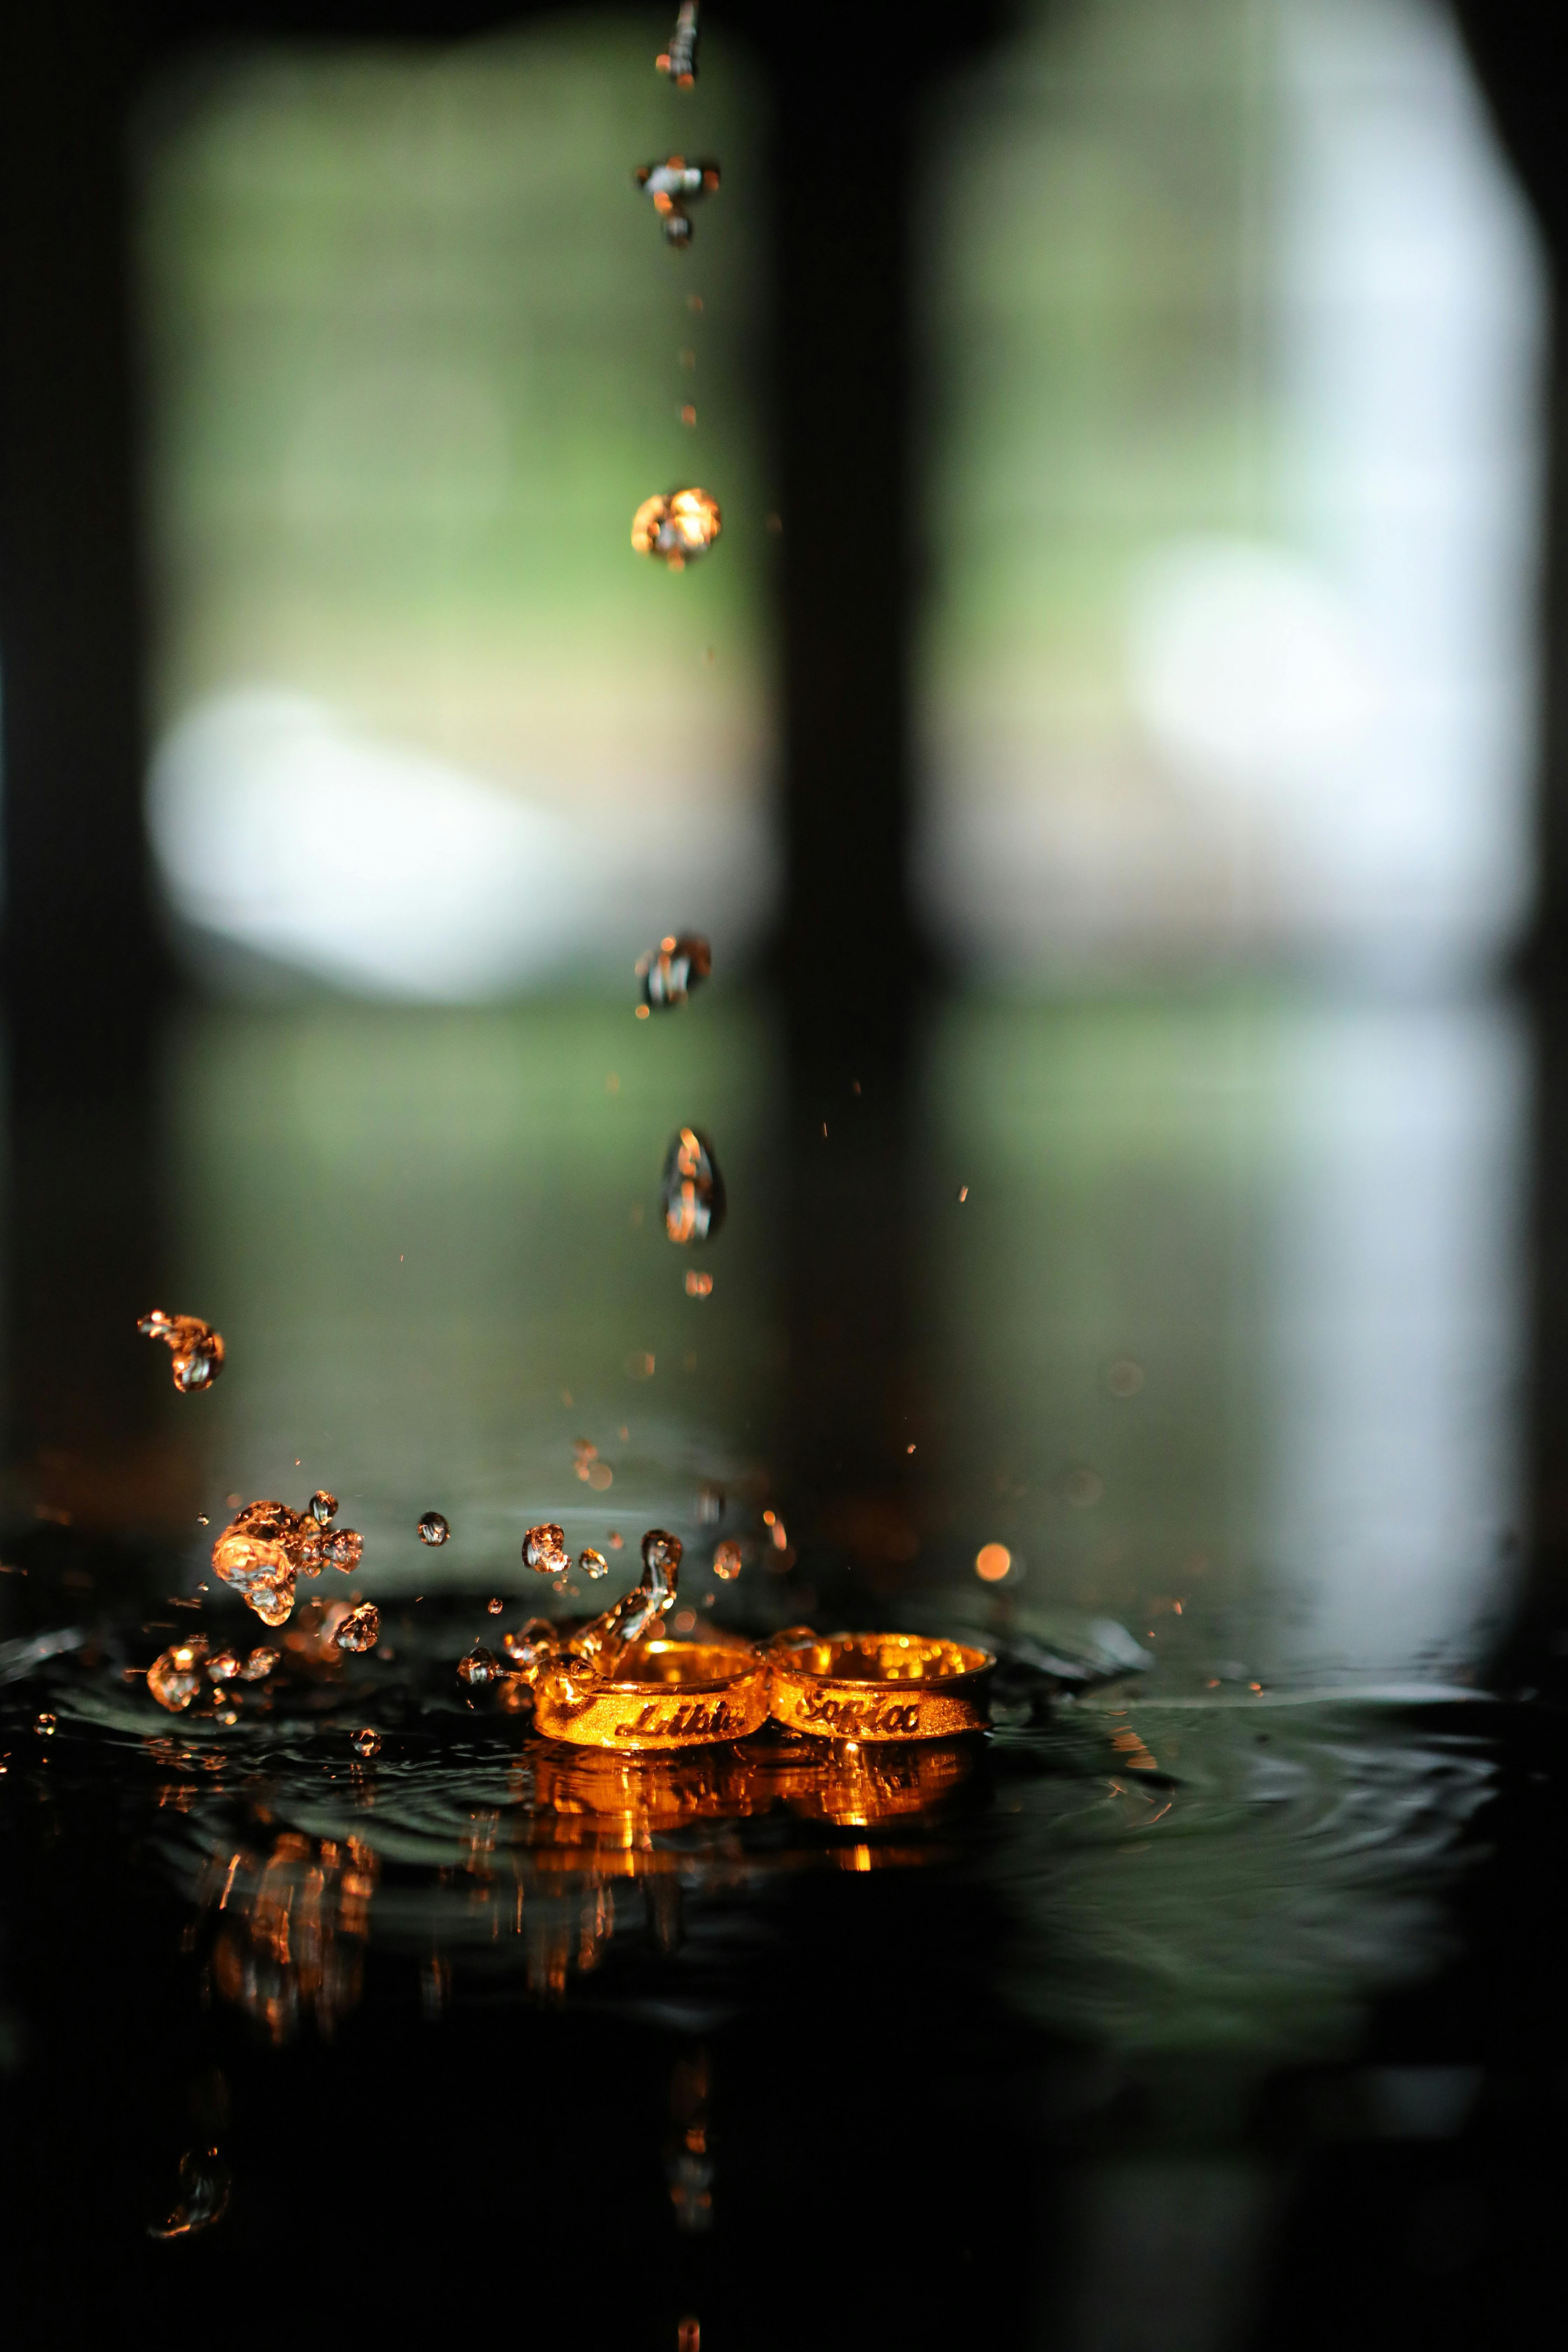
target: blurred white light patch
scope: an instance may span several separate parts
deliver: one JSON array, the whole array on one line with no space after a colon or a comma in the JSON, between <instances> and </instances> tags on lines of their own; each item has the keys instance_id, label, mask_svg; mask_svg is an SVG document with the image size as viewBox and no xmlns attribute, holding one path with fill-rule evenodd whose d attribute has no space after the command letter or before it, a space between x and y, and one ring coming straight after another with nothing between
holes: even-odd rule
<instances>
[{"instance_id":1,"label":"blurred white light patch","mask_svg":"<svg viewBox=\"0 0 1568 2352\"><path fill-rule=\"evenodd\" d=\"M1132 583L1129 599L1127 650L1130 699L1152 745L1190 780L1219 780L1234 790L1296 787L1321 779L1324 765L1355 756L1365 741L1370 694L1350 614L1331 584L1287 550L1243 541L1199 538L1166 546L1147 562Z\"/></svg>"},{"instance_id":2,"label":"blurred white light patch","mask_svg":"<svg viewBox=\"0 0 1568 2352\"><path fill-rule=\"evenodd\" d=\"M431 758L363 738L307 697L252 688L212 698L175 726L160 747L153 765L148 810L153 840L173 908L193 925L247 950L361 993L437 1003L475 1001L504 993L548 972L580 942L590 919L591 865L585 843L561 821Z\"/></svg>"}]
</instances>

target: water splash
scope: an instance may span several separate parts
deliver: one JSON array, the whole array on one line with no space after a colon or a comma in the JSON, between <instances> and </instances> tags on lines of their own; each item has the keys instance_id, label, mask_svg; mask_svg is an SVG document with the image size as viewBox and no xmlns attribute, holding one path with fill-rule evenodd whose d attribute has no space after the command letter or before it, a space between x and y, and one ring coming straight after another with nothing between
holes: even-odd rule
<instances>
[{"instance_id":1,"label":"water splash","mask_svg":"<svg viewBox=\"0 0 1568 2352\"><path fill-rule=\"evenodd\" d=\"M654 1011L684 1007L691 991L711 975L711 948L707 939L698 934L667 935L657 949L639 959L635 971L642 984L643 1004Z\"/></svg>"},{"instance_id":2,"label":"water splash","mask_svg":"<svg viewBox=\"0 0 1568 2352\"><path fill-rule=\"evenodd\" d=\"M645 499L633 518L631 538L634 550L640 554L662 557L671 571L678 571L707 552L721 536L722 525L721 509L710 494L700 487L689 487Z\"/></svg>"},{"instance_id":3,"label":"water splash","mask_svg":"<svg viewBox=\"0 0 1568 2352\"><path fill-rule=\"evenodd\" d=\"M698 0L682 0L668 48L656 57L656 70L668 78L678 88L690 89L697 79L700 29Z\"/></svg>"},{"instance_id":4,"label":"water splash","mask_svg":"<svg viewBox=\"0 0 1568 2352\"><path fill-rule=\"evenodd\" d=\"M216 2147L189 2150L181 2159L179 2169L180 2200L164 2221L148 2225L147 2235L157 2240L171 2240L193 2235L222 2220L229 2202L231 2188L229 2170Z\"/></svg>"},{"instance_id":5,"label":"water splash","mask_svg":"<svg viewBox=\"0 0 1568 2352\"><path fill-rule=\"evenodd\" d=\"M660 1197L667 1234L672 1242L683 1246L713 1239L722 1224L726 1212L725 1190L710 1139L695 1128L682 1127L670 1144L663 1171Z\"/></svg>"},{"instance_id":6,"label":"water splash","mask_svg":"<svg viewBox=\"0 0 1568 2352\"><path fill-rule=\"evenodd\" d=\"M185 1394L209 1387L222 1370L225 1359L225 1346L221 1334L195 1316L168 1314L155 1307L136 1323L139 1333L163 1340L172 1351L174 1385Z\"/></svg>"},{"instance_id":7,"label":"water splash","mask_svg":"<svg viewBox=\"0 0 1568 2352\"><path fill-rule=\"evenodd\" d=\"M570 1649L595 1671L612 1676L624 1651L651 1633L675 1604L683 1547L679 1538L665 1530L654 1528L644 1534L641 1546L643 1573L638 1586L570 1638Z\"/></svg>"},{"instance_id":8,"label":"water splash","mask_svg":"<svg viewBox=\"0 0 1568 2352\"><path fill-rule=\"evenodd\" d=\"M687 206L719 189L721 177L719 165L711 162L688 163L684 157L674 153L662 162L639 166L634 175L637 185L648 195L660 220L666 241L679 249L689 245L694 231Z\"/></svg>"},{"instance_id":9,"label":"water splash","mask_svg":"<svg viewBox=\"0 0 1568 2352\"><path fill-rule=\"evenodd\" d=\"M246 1506L219 1535L211 1556L214 1570L268 1626L282 1625L293 1612L297 1578L318 1576L325 1564L349 1573L360 1563L363 1538L353 1528L331 1528L328 1523L336 1507L335 1497L319 1491L305 1510L297 1512L278 1500L258 1500Z\"/></svg>"}]
</instances>

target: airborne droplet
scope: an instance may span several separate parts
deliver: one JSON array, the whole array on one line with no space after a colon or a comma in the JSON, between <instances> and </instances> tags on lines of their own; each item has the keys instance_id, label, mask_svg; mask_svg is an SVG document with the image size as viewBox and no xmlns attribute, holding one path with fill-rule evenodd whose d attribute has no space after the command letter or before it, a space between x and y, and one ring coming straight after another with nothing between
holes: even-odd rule
<instances>
[{"instance_id":1,"label":"airborne droplet","mask_svg":"<svg viewBox=\"0 0 1568 2352\"><path fill-rule=\"evenodd\" d=\"M226 2210L230 2194L230 2172L216 2147L190 2151L181 2158L179 2171L180 2201L164 2221L148 2225L147 2235L159 2241L190 2236L219 2221Z\"/></svg>"},{"instance_id":2,"label":"airborne droplet","mask_svg":"<svg viewBox=\"0 0 1568 2352\"><path fill-rule=\"evenodd\" d=\"M724 1189L710 1139L698 1129L683 1126L673 1140L667 1155L661 1183L661 1202L668 1236L674 1243L684 1245L713 1239L723 1223L726 1206Z\"/></svg>"},{"instance_id":3,"label":"airborne droplet","mask_svg":"<svg viewBox=\"0 0 1568 2352\"><path fill-rule=\"evenodd\" d=\"M360 1654L374 1647L379 1636L380 1627L379 1609L372 1602L363 1602L351 1610L336 1627L334 1637L338 1649Z\"/></svg>"},{"instance_id":4,"label":"airborne droplet","mask_svg":"<svg viewBox=\"0 0 1568 2352\"><path fill-rule=\"evenodd\" d=\"M719 1542L715 1549L712 1563L713 1574L721 1580L733 1580L739 1577L743 1564L742 1550L738 1542L727 1539Z\"/></svg>"},{"instance_id":5,"label":"airborne droplet","mask_svg":"<svg viewBox=\"0 0 1568 2352\"><path fill-rule=\"evenodd\" d=\"M525 1565L542 1575L564 1574L570 1570L572 1561L563 1528L555 1523L544 1523L529 1528L521 1545L521 1556Z\"/></svg>"},{"instance_id":6,"label":"airborne droplet","mask_svg":"<svg viewBox=\"0 0 1568 2352\"><path fill-rule=\"evenodd\" d=\"M37 1716L34 1727L37 1737L45 1738L53 1738L58 1727L57 1717L51 1712L41 1712Z\"/></svg>"},{"instance_id":7,"label":"airborne droplet","mask_svg":"<svg viewBox=\"0 0 1568 2352\"><path fill-rule=\"evenodd\" d=\"M241 1678L248 1683L263 1679L274 1670L279 1662L281 1654L276 1649L259 1645L251 1651L241 1670Z\"/></svg>"},{"instance_id":8,"label":"airborne droplet","mask_svg":"<svg viewBox=\"0 0 1568 2352\"><path fill-rule=\"evenodd\" d=\"M458 1662L458 1676L470 1686L482 1686L498 1679L502 1671L500 1662L493 1654L477 1642L470 1651Z\"/></svg>"},{"instance_id":9,"label":"airborne droplet","mask_svg":"<svg viewBox=\"0 0 1568 2352\"><path fill-rule=\"evenodd\" d=\"M439 1511L428 1510L423 1514L416 1525L421 1542L437 1549L448 1541L450 1531L448 1522Z\"/></svg>"},{"instance_id":10,"label":"airborne droplet","mask_svg":"<svg viewBox=\"0 0 1568 2352\"><path fill-rule=\"evenodd\" d=\"M698 76L698 50L700 36L698 0L680 0L677 20L668 48L656 58L656 69L671 79L678 88L691 88Z\"/></svg>"},{"instance_id":11,"label":"airborne droplet","mask_svg":"<svg viewBox=\"0 0 1568 2352\"><path fill-rule=\"evenodd\" d=\"M172 1350L174 1385L184 1393L209 1387L223 1367L226 1351L221 1335L198 1318L153 1309L136 1324L139 1333L163 1339Z\"/></svg>"},{"instance_id":12,"label":"airborne droplet","mask_svg":"<svg viewBox=\"0 0 1568 2352\"><path fill-rule=\"evenodd\" d=\"M585 1548L578 1555L577 1565L580 1572L591 1580L597 1580L608 1573L608 1562L601 1552L592 1548Z\"/></svg>"},{"instance_id":13,"label":"airborne droplet","mask_svg":"<svg viewBox=\"0 0 1568 2352\"><path fill-rule=\"evenodd\" d=\"M326 1490L317 1490L310 1498L308 1508L319 1527L326 1528L335 1517L339 1507L337 1497Z\"/></svg>"},{"instance_id":14,"label":"airborne droplet","mask_svg":"<svg viewBox=\"0 0 1568 2352\"><path fill-rule=\"evenodd\" d=\"M508 1632L501 1636L501 1647L510 1664L525 1672L532 1672L559 1649L559 1638L554 1628L545 1619L530 1619L520 1630Z\"/></svg>"},{"instance_id":15,"label":"airborne droplet","mask_svg":"<svg viewBox=\"0 0 1568 2352\"><path fill-rule=\"evenodd\" d=\"M335 1504L330 1496L318 1495L307 1509L297 1513L280 1501L258 1500L244 1507L220 1535L214 1547L213 1564L217 1574L237 1591L249 1607L270 1627L285 1622L293 1610L297 1577L318 1575L324 1561L349 1571L359 1563L363 1539L353 1529L325 1530L318 1505Z\"/></svg>"},{"instance_id":16,"label":"airborne droplet","mask_svg":"<svg viewBox=\"0 0 1568 2352\"><path fill-rule=\"evenodd\" d=\"M687 1003L690 991L709 977L711 971L711 950L709 941L699 934L666 936L658 949L640 959L636 971L642 983L643 1002L653 1010L679 1008Z\"/></svg>"},{"instance_id":17,"label":"airborne droplet","mask_svg":"<svg viewBox=\"0 0 1568 2352\"><path fill-rule=\"evenodd\" d=\"M147 1686L154 1700L170 1712L179 1712L189 1706L201 1689L207 1648L205 1639L198 1638L189 1643L175 1644L165 1650L147 1670Z\"/></svg>"},{"instance_id":18,"label":"airborne droplet","mask_svg":"<svg viewBox=\"0 0 1568 2352\"><path fill-rule=\"evenodd\" d=\"M660 556L675 571L707 552L721 533L721 508L711 495L700 487L690 487L645 499L634 516L631 535L634 550L640 554Z\"/></svg>"},{"instance_id":19,"label":"airborne droplet","mask_svg":"<svg viewBox=\"0 0 1568 2352\"><path fill-rule=\"evenodd\" d=\"M693 228L686 207L719 189L721 174L716 162L688 163L682 155L673 154L661 163L643 164L635 173L636 183L651 200L661 223L667 242L682 248L691 242Z\"/></svg>"},{"instance_id":20,"label":"airborne droplet","mask_svg":"<svg viewBox=\"0 0 1568 2352\"><path fill-rule=\"evenodd\" d=\"M216 1685L221 1685L238 1677L242 1671L241 1661L232 1650L224 1650L208 1656L206 1663L207 1676Z\"/></svg>"},{"instance_id":21,"label":"airborne droplet","mask_svg":"<svg viewBox=\"0 0 1568 2352\"><path fill-rule=\"evenodd\" d=\"M353 1745L362 1758L373 1759L380 1753L383 1744L382 1735L373 1727L365 1727L353 1734Z\"/></svg>"}]
</instances>

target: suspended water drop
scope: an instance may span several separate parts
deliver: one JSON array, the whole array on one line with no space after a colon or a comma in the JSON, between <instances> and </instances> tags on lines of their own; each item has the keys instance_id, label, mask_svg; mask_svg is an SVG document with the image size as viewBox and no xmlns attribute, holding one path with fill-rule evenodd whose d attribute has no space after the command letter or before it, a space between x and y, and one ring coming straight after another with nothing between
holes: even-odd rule
<instances>
[{"instance_id":1,"label":"suspended water drop","mask_svg":"<svg viewBox=\"0 0 1568 2352\"><path fill-rule=\"evenodd\" d=\"M353 1735L353 1744L360 1756L368 1759L373 1759L380 1753L383 1744L382 1735L373 1727L363 1727Z\"/></svg>"},{"instance_id":2,"label":"suspended water drop","mask_svg":"<svg viewBox=\"0 0 1568 2352\"><path fill-rule=\"evenodd\" d=\"M590 1478L592 1468L597 1459L597 1448L591 1441L581 1438L573 1441L574 1467L575 1475L580 1481L587 1482Z\"/></svg>"},{"instance_id":3,"label":"suspended water drop","mask_svg":"<svg viewBox=\"0 0 1568 2352\"><path fill-rule=\"evenodd\" d=\"M707 1297L712 1294L713 1279L710 1273L689 1269L685 1274L684 1286L686 1296L695 1297Z\"/></svg>"},{"instance_id":4,"label":"suspended water drop","mask_svg":"<svg viewBox=\"0 0 1568 2352\"><path fill-rule=\"evenodd\" d=\"M335 1517L339 1507L337 1497L325 1490L317 1490L310 1498L308 1509L319 1527L326 1528Z\"/></svg>"},{"instance_id":5,"label":"suspended water drop","mask_svg":"<svg viewBox=\"0 0 1568 2352\"><path fill-rule=\"evenodd\" d=\"M697 78L700 33L698 0L680 0L676 24L668 48L656 58L656 69L671 79L678 88L691 88Z\"/></svg>"},{"instance_id":6,"label":"suspended water drop","mask_svg":"<svg viewBox=\"0 0 1568 2352\"><path fill-rule=\"evenodd\" d=\"M529 1528L521 1545L521 1556L525 1565L542 1575L563 1574L569 1571L572 1561L563 1528L555 1523L544 1523Z\"/></svg>"},{"instance_id":7,"label":"suspended water drop","mask_svg":"<svg viewBox=\"0 0 1568 2352\"><path fill-rule=\"evenodd\" d=\"M498 1597L491 1599L487 1605L489 1613L498 1615L501 1613L504 1606L502 1600Z\"/></svg>"},{"instance_id":8,"label":"suspended water drop","mask_svg":"<svg viewBox=\"0 0 1568 2352\"><path fill-rule=\"evenodd\" d=\"M608 1573L608 1562L601 1552L592 1548L585 1548L579 1553L577 1562L578 1570L590 1580L597 1580Z\"/></svg>"},{"instance_id":9,"label":"suspended water drop","mask_svg":"<svg viewBox=\"0 0 1568 2352\"><path fill-rule=\"evenodd\" d=\"M216 1685L222 1685L239 1677L242 1672L242 1664L238 1656L231 1650L225 1649L209 1656L206 1662L207 1676Z\"/></svg>"},{"instance_id":10,"label":"suspended water drop","mask_svg":"<svg viewBox=\"0 0 1568 2352\"><path fill-rule=\"evenodd\" d=\"M40 1712L36 1717L34 1728L37 1737L45 1738L53 1738L58 1727L58 1719L52 1712Z\"/></svg>"},{"instance_id":11,"label":"suspended water drop","mask_svg":"<svg viewBox=\"0 0 1568 2352\"><path fill-rule=\"evenodd\" d=\"M321 1546L321 1552L328 1563L344 1573L351 1573L359 1565L363 1552L363 1538L358 1531L349 1528L332 1529Z\"/></svg>"},{"instance_id":12,"label":"suspended water drop","mask_svg":"<svg viewBox=\"0 0 1568 2352\"><path fill-rule=\"evenodd\" d=\"M712 1568L714 1575L721 1580L733 1580L739 1577L743 1564L742 1554L738 1541L724 1539L718 1544L713 1556Z\"/></svg>"},{"instance_id":13,"label":"suspended water drop","mask_svg":"<svg viewBox=\"0 0 1568 2352\"><path fill-rule=\"evenodd\" d=\"M149 2224L147 2235L160 2241L189 2236L219 2221L227 2208L230 2193L230 2175L216 2147L187 2152L181 2159L179 2169L180 2200L163 2221Z\"/></svg>"},{"instance_id":14,"label":"suspended water drop","mask_svg":"<svg viewBox=\"0 0 1568 2352\"><path fill-rule=\"evenodd\" d=\"M477 1643L469 1652L458 1662L458 1673L463 1682L471 1686L482 1686L497 1680L502 1672L500 1661L483 1645Z\"/></svg>"},{"instance_id":15,"label":"suspended water drop","mask_svg":"<svg viewBox=\"0 0 1568 2352\"><path fill-rule=\"evenodd\" d=\"M726 1206L724 1189L710 1139L700 1130L683 1126L673 1139L666 1159L661 1185L661 1202L668 1237L681 1246L714 1238L722 1223Z\"/></svg>"},{"instance_id":16,"label":"suspended water drop","mask_svg":"<svg viewBox=\"0 0 1568 2352\"><path fill-rule=\"evenodd\" d=\"M711 952L709 941L700 934L666 936L657 950L640 958L635 970L641 982L644 1003L653 1010L676 1008L686 1004L690 992L711 974Z\"/></svg>"},{"instance_id":17,"label":"suspended water drop","mask_svg":"<svg viewBox=\"0 0 1568 2352\"><path fill-rule=\"evenodd\" d=\"M164 1340L172 1351L174 1385L184 1393L209 1387L223 1367L226 1351L221 1335L198 1318L154 1309L137 1322L138 1332Z\"/></svg>"},{"instance_id":18,"label":"suspended water drop","mask_svg":"<svg viewBox=\"0 0 1568 2352\"><path fill-rule=\"evenodd\" d=\"M336 1626L334 1638L339 1650L360 1654L373 1649L379 1636L380 1627L379 1609L368 1601L352 1608Z\"/></svg>"},{"instance_id":19,"label":"suspended water drop","mask_svg":"<svg viewBox=\"0 0 1568 2352\"><path fill-rule=\"evenodd\" d=\"M250 1652L241 1670L241 1678L247 1682L260 1681L275 1670L280 1659L281 1653L274 1648L259 1646Z\"/></svg>"},{"instance_id":20,"label":"suspended water drop","mask_svg":"<svg viewBox=\"0 0 1568 2352\"><path fill-rule=\"evenodd\" d=\"M668 244L680 248L689 245L694 229L686 207L718 190L721 177L718 163L707 161L689 163L681 155L672 154L663 162L645 164L635 171L636 183L650 198Z\"/></svg>"},{"instance_id":21,"label":"suspended water drop","mask_svg":"<svg viewBox=\"0 0 1568 2352\"><path fill-rule=\"evenodd\" d=\"M206 1659L207 1646L204 1638L166 1648L147 1670L147 1688L157 1703L171 1712L179 1712L188 1707L203 1687L203 1667Z\"/></svg>"},{"instance_id":22,"label":"suspended water drop","mask_svg":"<svg viewBox=\"0 0 1568 2352\"><path fill-rule=\"evenodd\" d=\"M300 1574L314 1578L325 1561L349 1571L360 1562L363 1538L353 1529L326 1529L318 1505L335 1504L332 1497L319 1494L305 1511L296 1512L280 1501L259 1500L244 1507L221 1534L214 1547L213 1564L217 1574L235 1588L267 1625L279 1625L289 1618L294 1605L296 1580Z\"/></svg>"},{"instance_id":23,"label":"suspended water drop","mask_svg":"<svg viewBox=\"0 0 1568 2352\"><path fill-rule=\"evenodd\" d=\"M439 1511L428 1510L422 1515L417 1524L417 1531L423 1543L437 1549L448 1541L450 1531L448 1522Z\"/></svg>"},{"instance_id":24,"label":"suspended water drop","mask_svg":"<svg viewBox=\"0 0 1568 2352\"><path fill-rule=\"evenodd\" d=\"M707 552L721 533L721 515L717 501L704 488L690 487L647 498L637 509L632 524L631 541L637 553L661 556L673 571Z\"/></svg>"}]
</instances>

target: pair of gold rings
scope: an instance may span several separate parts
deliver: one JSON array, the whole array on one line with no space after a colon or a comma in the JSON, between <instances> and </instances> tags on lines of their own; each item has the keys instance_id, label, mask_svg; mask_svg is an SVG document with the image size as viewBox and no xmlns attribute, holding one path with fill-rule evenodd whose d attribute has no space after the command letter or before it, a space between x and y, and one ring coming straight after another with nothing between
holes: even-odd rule
<instances>
[{"instance_id":1,"label":"pair of gold rings","mask_svg":"<svg viewBox=\"0 0 1568 2352\"><path fill-rule=\"evenodd\" d=\"M824 1636L798 1628L774 1639L765 1651L742 1642L646 1640L624 1655L611 1679L572 1654L551 1661L534 1684L534 1727L548 1737L583 1746L640 1753L731 1741L756 1732L770 1716L791 1730L828 1738L869 1742L935 1739L983 1728L987 1722L986 1683L995 1660L988 1653L947 1640L885 1633Z\"/></svg>"}]
</instances>

